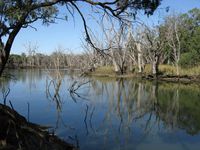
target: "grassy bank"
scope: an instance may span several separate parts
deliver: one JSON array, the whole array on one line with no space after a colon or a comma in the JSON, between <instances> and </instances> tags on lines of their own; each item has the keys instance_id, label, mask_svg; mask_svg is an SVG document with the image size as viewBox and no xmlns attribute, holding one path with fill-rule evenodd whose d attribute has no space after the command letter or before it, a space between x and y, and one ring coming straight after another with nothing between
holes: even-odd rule
<instances>
[{"instance_id":1,"label":"grassy bank","mask_svg":"<svg viewBox=\"0 0 200 150\"><path fill-rule=\"evenodd\" d=\"M200 66L197 66L189 68L179 68L180 73L179 77L177 77L176 70L175 66L167 65L160 65L159 67L159 71L161 75L159 77L160 80L171 81L187 82L196 81L200 81ZM94 72L88 74L93 76L108 77L144 77L150 75L151 75L151 67L150 65L146 65L144 70L142 74L138 74L137 69L134 69L136 70L132 72L128 71L124 74L122 75L118 74L114 71L113 66L105 66L97 68Z\"/></svg>"},{"instance_id":2,"label":"grassy bank","mask_svg":"<svg viewBox=\"0 0 200 150\"><path fill-rule=\"evenodd\" d=\"M185 68L180 67L179 69L180 73L180 76L199 76L200 74L200 66L193 66L195 67ZM178 75L176 73L176 68L175 66L167 65L159 65L159 71L164 75L169 75L174 76ZM151 74L151 67L150 65L146 65L144 72L146 74Z\"/></svg>"},{"instance_id":3,"label":"grassy bank","mask_svg":"<svg viewBox=\"0 0 200 150\"><path fill-rule=\"evenodd\" d=\"M180 76L199 76L200 74L200 66L194 66L196 67L184 68L179 67L180 71ZM102 66L104 67L100 67L95 70L96 71L91 74L95 75L113 75L113 76L117 75L114 71L112 66ZM164 75L170 75L175 76L176 74L176 70L175 66L167 65L159 65L159 71ZM151 67L150 65L146 65L143 73L146 74L151 74ZM124 75L130 74L128 75L133 74L131 75L136 74L137 74L136 70L135 72L131 72L127 71L128 72Z\"/></svg>"},{"instance_id":4,"label":"grassy bank","mask_svg":"<svg viewBox=\"0 0 200 150\"><path fill-rule=\"evenodd\" d=\"M91 75L108 76L119 76L119 74L116 74L116 73L113 68L113 66L104 66L97 68L93 73L92 71ZM184 68L179 67L180 71L180 76L199 76L200 74L200 66L194 66L196 67ZM176 70L175 66L167 65L159 65L159 72L160 70L161 74L166 75L176 76L177 74L176 75ZM151 67L150 65L146 65L144 70L143 73L144 74L148 75L151 74ZM137 74L138 76L137 70L134 72L127 71L127 73L122 76L131 75L135 75Z\"/></svg>"}]
</instances>

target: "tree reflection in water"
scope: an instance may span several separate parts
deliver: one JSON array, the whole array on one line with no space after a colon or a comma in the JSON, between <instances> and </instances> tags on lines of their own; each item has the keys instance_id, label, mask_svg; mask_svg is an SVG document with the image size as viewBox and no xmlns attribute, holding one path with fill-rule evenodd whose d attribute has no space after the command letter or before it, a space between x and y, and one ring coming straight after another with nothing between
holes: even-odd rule
<instances>
[{"instance_id":1,"label":"tree reflection in water","mask_svg":"<svg viewBox=\"0 0 200 150\"><path fill-rule=\"evenodd\" d=\"M50 70L46 79L46 97L49 101L54 103L56 107L56 124L53 130L58 131L60 128L65 127L61 132L67 132L65 136L74 135L69 138L76 141L77 145L80 146L86 145L83 149L89 149L90 142L95 145L94 143L103 145L106 147L100 147L105 149L112 148L114 146L120 148L125 145L124 149L133 149L140 146L145 142L153 142L155 135L161 140L165 142L168 141L180 142L180 140L170 139L168 136L173 133L177 138L179 133L183 131L185 136L192 138L192 136L199 136L200 126L200 103L199 98L200 89L198 84L190 84L190 85L166 83L143 81L128 79L102 78L96 78L82 77L66 72L57 72L54 70ZM23 82L27 80L32 80L31 83L38 82L43 79L44 73L38 73L38 77L34 77L36 73L32 74L31 78L25 77L20 73L17 79ZM10 81L6 80L0 83L0 88L3 93L2 96L7 94L5 89L10 87L12 92L14 92L10 86L9 87ZM77 82L71 90L82 96L73 96L70 93L70 88L76 80ZM38 111L31 108L31 114ZM35 102L31 101L30 106ZM82 85L79 89L79 85ZM74 107L71 109L68 107Z\"/></svg>"},{"instance_id":2,"label":"tree reflection in water","mask_svg":"<svg viewBox=\"0 0 200 150\"><path fill-rule=\"evenodd\" d=\"M100 131L104 133L105 137L109 137L109 133L119 132L118 136L116 139L128 142L132 136L129 134L134 134L134 126L137 125L143 132L142 140L147 136L154 134L155 130L165 130L172 131L177 129L184 130L189 134L192 135L198 134L200 129L200 119L198 114L200 114L200 107L199 94L200 90L198 85L187 85L164 83L142 81L130 80L122 80L124 79L113 80L108 82L103 79L97 79L100 81L94 80L93 87L95 94L93 95L104 95L108 101L108 108L105 112L104 118L97 128L96 126L96 131ZM100 102L102 97L98 97ZM118 124L117 131L115 125ZM124 140L122 135L125 135Z\"/></svg>"},{"instance_id":3,"label":"tree reflection in water","mask_svg":"<svg viewBox=\"0 0 200 150\"><path fill-rule=\"evenodd\" d=\"M46 83L46 98L51 101L55 102L55 104L57 112L56 126L52 129L53 134L57 129L58 129L60 125L64 125L63 126L68 129L74 130L74 128L68 125L64 121L62 117L62 109L63 101L60 95L61 91L61 88L64 81L64 73L66 73L62 71L61 72L59 68L51 70L47 70Z\"/></svg>"}]
</instances>

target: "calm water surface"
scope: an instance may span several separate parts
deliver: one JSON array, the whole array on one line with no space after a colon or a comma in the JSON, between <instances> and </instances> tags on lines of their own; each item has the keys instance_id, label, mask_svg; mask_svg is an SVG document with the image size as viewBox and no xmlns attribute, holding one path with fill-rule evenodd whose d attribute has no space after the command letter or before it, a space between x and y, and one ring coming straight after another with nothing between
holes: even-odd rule
<instances>
[{"instance_id":1,"label":"calm water surface","mask_svg":"<svg viewBox=\"0 0 200 150\"><path fill-rule=\"evenodd\" d=\"M131 79L124 80L108 78L91 78L81 77L76 73L72 73L65 71L57 73L53 70L48 72L44 70L10 71L14 75L15 79L7 79L0 82L1 95L1 103L3 103L3 95L9 87L10 92L7 98L7 106L11 102L14 108L32 122L51 127L49 132L54 132L61 138L75 145L79 146L81 150L158 150L199 150L200 146L200 85L188 85L150 82L144 81L139 81ZM69 90L74 81L77 81L74 87L75 92L70 94ZM76 89L80 84L84 84L80 88Z\"/></svg>"}]
</instances>

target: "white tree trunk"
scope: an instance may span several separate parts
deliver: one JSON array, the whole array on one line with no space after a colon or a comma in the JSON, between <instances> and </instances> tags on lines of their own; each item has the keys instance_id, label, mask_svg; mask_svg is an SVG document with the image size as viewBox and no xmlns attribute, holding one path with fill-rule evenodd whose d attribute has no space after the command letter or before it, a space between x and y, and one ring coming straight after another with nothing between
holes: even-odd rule
<instances>
[{"instance_id":1,"label":"white tree trunk","mask_svg":"<svg viewBox=\"0 0 200 150\"><path fill-rule=\"evenodd\" d=\"M156 67L156 63L157 62L153 61L152 66L152 71L153 75L156 75L157 74Z\"/></svg>"},{"instance_id":2,"label":"white tree trunk","mask_svg":"<svg viewBox=\"0 0 200 150\"><path fill-rule=\"evenodd\" d=\"M114 57L113 59L114 71L117 72L119 72L120 69L119 68L115 60L114 61Z\"/></svg>"},{"instance_id":3,"label":"white tree trunk","mask_svg":"<svg viewBox=\"0 0 200 150\"><path fill-rule=\"evenodd\" d=\"M178 62L176 62L176 71L178 77L180 75Z\"/></svg>"},{"instance_id":4,"label":"white tree trunk","mask_svg":"<svg viewBox=\"0 0 200 150\"><path fill-rule=\"evenodd\" d=\"M142 62L142 56L141 45L142 44L138 43L136 45L138 53L138 72L141 73L142 73L143 69L142 71L142 64L143 60Z\"/></svg>"},{"instance_id":5,"label":"white tree trunk","mask_svg":"<svg viewBox=\"0 0 200 150\"><path fill-rule=\"evenodd\" d=\"M157 55L155 53L154 56L152 64L152 74L156 76L157 76L158 72L158 63L159 59Z\"/></svg>"}]
</instances>

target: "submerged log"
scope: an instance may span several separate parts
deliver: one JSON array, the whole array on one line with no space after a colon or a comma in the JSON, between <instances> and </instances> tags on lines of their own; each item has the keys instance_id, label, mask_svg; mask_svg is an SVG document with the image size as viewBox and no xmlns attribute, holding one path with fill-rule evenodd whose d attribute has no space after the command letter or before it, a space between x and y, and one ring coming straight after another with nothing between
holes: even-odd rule
<instances>
[{"instance_id":1,"label":"submerged log","mask_svg":"<svg viewBox=\"0 0 200 150\"><path fill-rule=\"evenodd\" d=\"M0 104L0 150L4 149L9 150L14 150L18 149L25 150L74 150L75 148L71 145L60 139L56 136L51 134L45 129L42 126L28 122L24 117L19 114L14 110L7 106Z\"/></svg>"}]
</instances>

